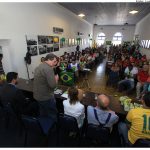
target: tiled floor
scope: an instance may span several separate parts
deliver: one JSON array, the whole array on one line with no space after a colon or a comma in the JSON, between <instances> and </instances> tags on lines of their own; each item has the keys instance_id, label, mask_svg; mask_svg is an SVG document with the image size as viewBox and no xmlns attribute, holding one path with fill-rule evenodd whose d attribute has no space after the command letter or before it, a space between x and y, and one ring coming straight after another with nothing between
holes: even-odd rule
<instances>
[{"instance_id":1,"label":"tiled floor","mask_svg":"<svg viewBox=\"0 0 150 150\"><path fill-rule=\"evenodd\" d=\"M122 93L117 92L117 89L113 88L109 86L106 86L107 77L106 77L105 73L106 63L106 59L104 59L102 63L101 62L98 66L94 66L96 67L91 70L93 71L88 73L88 78L89 84L91 89L81 87L83 80L84 79L80 79L78 83L77 84L78 87L84 90L88 90L96 93L103 93L107 94L111 96L115 96L117 98L115 99L120 98L118 97L125 95ZM135 96L135 92L133 92L133 94L128 97L131 97L133 99Z\"/></svg>"}]
</instances>

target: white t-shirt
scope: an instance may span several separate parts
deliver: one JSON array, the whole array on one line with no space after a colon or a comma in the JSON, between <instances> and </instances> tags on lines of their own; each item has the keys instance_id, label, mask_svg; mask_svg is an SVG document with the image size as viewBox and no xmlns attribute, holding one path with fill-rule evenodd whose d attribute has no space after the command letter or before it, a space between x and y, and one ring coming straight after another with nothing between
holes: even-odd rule
<instances>
[{"instance_id":1,"label":"white t-shirt","mask_svg":"<svg viewBox=\"0 0 150 150\"><path fill-rule=\"evenodd\" d=\"M129 78L129 80L134 81L134 79L132 77L138 73L138 68L137 67L133 67L131 71L130 72L128 67L126 67L125 72L128 76L129 74L131 78Z\"/></svg>"},{"instance_id":2,"label":"white t-shirt","mask_svg":"<svg viewBox=\"0 0 150 150\"><path fill-rule=\"evenodd\" d=\"M85 113L84 104L83 106L80 102L76 102L76 104L71 105L69 101L69 99L63 101L64 111L65 114L71 116L75 117L77 120L78 126L79 128L83 125L84 117L85 119L85 115L84 111Z\"/></svg>"},{"instance_id":3,"label":"white t-shirt","mask_svg":"<svg viewBox=\"0 0 150 150\"><path fill-rule=\"evenodd\" d=\"M72 64L73 63L70 64L71 68L74 68L74 71L78 71L78 63Z\"/></svg>"}]
</instances>

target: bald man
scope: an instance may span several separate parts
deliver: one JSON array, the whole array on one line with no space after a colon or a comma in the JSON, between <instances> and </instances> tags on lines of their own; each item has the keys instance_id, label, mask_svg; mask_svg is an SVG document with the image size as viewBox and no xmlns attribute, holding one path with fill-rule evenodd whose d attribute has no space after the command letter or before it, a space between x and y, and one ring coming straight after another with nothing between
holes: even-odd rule
<instances>
[{"instance_id":1,"label":"bald man","mask_svg":"<svg viewBox=\"0 0 150 150\"><path fill-rule=\"evenodd\" d=\"M115 112L109 109L110 99L107 95L103 94L100 94L98 97L97 101L97 105L96 107L90 106L88 106L87 111L88 124L93 124L98 125L102 124L105 127L107 127L111 129L113 125L117 122L119 118L115 113Z\"/></svg>"}]
</instances>

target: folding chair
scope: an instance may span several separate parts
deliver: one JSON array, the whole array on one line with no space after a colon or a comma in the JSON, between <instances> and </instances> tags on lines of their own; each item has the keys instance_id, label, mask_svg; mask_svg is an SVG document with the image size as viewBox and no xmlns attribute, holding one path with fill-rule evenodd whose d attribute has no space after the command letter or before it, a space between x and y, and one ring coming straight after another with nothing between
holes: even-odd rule
<instances>
[{"instance_id":1,"label":"folding chair","mask_svg":"<svg viewBox=\"0 0 150 150\"><path fill-rule=\"evenodd\" d=\"M76 118L73 117L68 115L63 114L59 114L59 119L58 124L59 132L58 136L59 146L64 146L64 147L68 146L69 147L78 146L79 144L80 133L77 122Z\"/></svg>"},{"instance_id":2,"label":"folding chair","mask_svg":"<svg viewBox=\"0 0 150 150\"><path fill-rule=\"evenodd\" d=\"M85 134L87 141L88 139L88 144L94 144L92 143L96 144L98 146L108 146L110 137L110 132L109 128L101 127L99 125L89 124L87 125L86 134ZM92 146L94 145L90 145Z\"/></svg>"}]
</instances>

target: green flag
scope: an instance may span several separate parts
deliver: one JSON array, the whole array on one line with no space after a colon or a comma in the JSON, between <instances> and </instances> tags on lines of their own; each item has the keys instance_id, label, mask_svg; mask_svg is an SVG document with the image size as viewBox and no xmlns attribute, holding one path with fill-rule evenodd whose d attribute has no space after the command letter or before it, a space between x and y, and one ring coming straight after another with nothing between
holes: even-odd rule
<instances>
[{"instance_id":1,"label":"green flag","mask_svg":"<svg viewBox=\"0 0 150 150\"><path fill-rule=\"evenodd\" d=\"M74 73L70 72L61 72L60 75L60 77L64 84L70 86L74 84Z\"/></svg>"}]
</instances>

